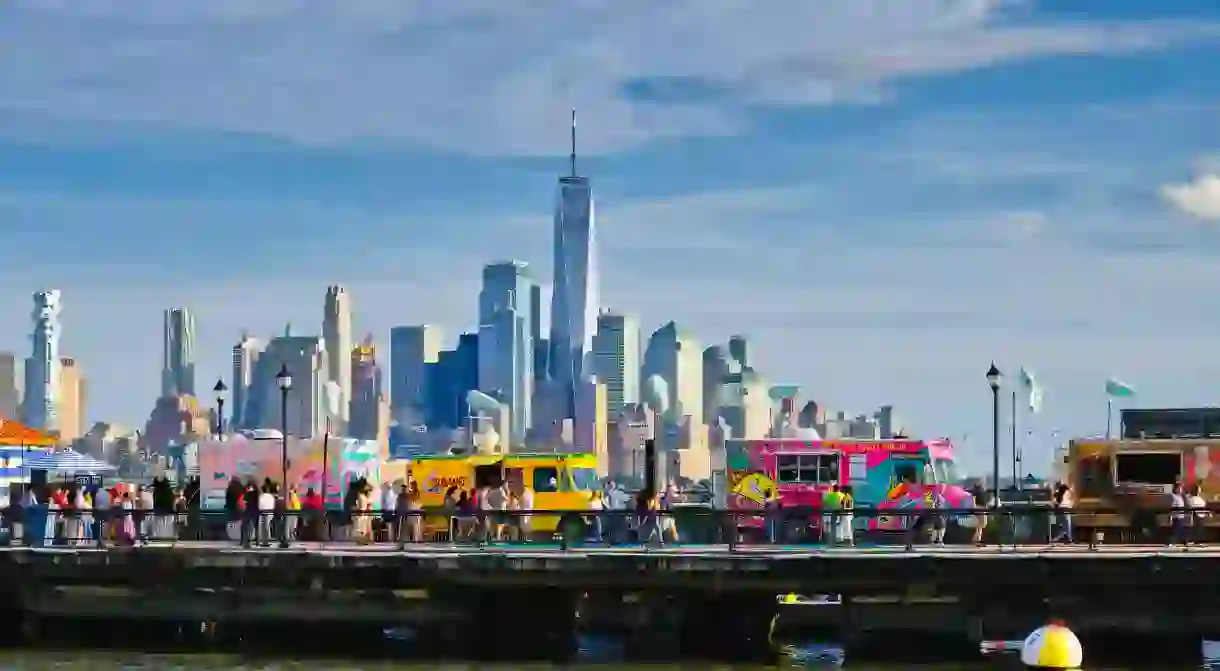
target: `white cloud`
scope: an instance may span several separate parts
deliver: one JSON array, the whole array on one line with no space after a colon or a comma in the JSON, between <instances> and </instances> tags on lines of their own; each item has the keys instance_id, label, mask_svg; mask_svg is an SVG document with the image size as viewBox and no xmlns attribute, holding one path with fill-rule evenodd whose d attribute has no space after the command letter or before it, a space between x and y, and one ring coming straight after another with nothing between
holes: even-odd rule
<instances>
[{"instance_id":1,"label":"white cloud","mask_svg":"<svg viewBox=\"0 0 1220 671\"><path fill-rule=\"evenodd\" d=\"M1161 195L1167 202L1180 211L1193 217L1207 221L1220 221L1220 174L1202 174L1189 183L1168 185L1161 187Z\"/></svg>"},{"instance_id":2,"label":"white cloud","mask_svg":"<svg viewBox=\"0 0 1220 671\"><path fill-rule=\"evenodd\" d=\"M8 6L0 32L0 111L68 121L157 123L170 127L269 134L299 142L328 144L388 140L477 153L551 154L564 143L567 108L581 108L582 145L588 152L618 149L663 136L736 133L744 122L739 106L752 103L809 105L873 97L894 79L949 73L1042 56L1127 53L1217 36L1217 25L1193 23L1037 23L1010 11L1023 4L998 0L826 0L776 0L761 10L756 2L683 0L659 4L645 0L575 4L559 0L509 3L481 0L365 1L354 3L314 3L289 0L198 3L110 0L83 3L60 0L22 0ZM708 100L660 104L627 100L622 87L648 77L688 82L725 95Z\"/></svg>"}]
</instances>

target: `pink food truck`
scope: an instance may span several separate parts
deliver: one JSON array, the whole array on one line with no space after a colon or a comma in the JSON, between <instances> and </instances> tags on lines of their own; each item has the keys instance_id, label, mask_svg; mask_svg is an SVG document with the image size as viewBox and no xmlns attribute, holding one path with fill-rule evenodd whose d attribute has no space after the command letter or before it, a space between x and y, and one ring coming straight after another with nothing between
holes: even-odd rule
<instances>
[{"instance_id":1,"label":"pink food truck","mask_svg":"<svg viewBox=\"0 0 1220 671\"><path fill-rule=\"evenodd\" d=\"M902 439L876 440L837 439L833 440L758 439L727 441L726 458L729 507L739 509L765 509L768 500L778 500L780 508L821 508L823 495L832 485L851 486L856 509L917 509L930 506L936 493L940 492L948 508L968 508L973 506L973 496L959 485L952 444L948 439L926 440ZM855 525L858 529L878 532L899 531L905 528L905 517L856 514ZM743 532L763 527L761 515L742 519ZM961 522L971 523L968 517Z\"/></svg>"}]
</instances>

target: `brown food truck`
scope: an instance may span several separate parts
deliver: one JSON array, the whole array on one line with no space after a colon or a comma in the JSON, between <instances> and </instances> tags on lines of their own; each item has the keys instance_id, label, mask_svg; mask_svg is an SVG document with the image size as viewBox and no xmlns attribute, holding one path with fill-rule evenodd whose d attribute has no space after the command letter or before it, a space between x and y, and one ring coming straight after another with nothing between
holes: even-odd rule
<instances>
[{"instance_id":1,"label":"brown food truck","mask_svg":"<svg viewBox=\"0 0 1220 671\"><path fill-rule=\"evenodd\" d=\"M1173 484L1180 483L1188 490L1199 484L1203 499L1212 505L1220 492L1220 439L1078 439L1070 442L1066 460L1066 475L1075 495L1074 514L1075 535L1079 539L1090 538L1094 530L1099 531L1103 539L1163 541L1170 522L1168 514L1154 514L1148 511L1170 508ZM1216 536L1216 521L1209 517L1206 532L1200 534L1200 539Z\"/></svg>"}]
</instances>

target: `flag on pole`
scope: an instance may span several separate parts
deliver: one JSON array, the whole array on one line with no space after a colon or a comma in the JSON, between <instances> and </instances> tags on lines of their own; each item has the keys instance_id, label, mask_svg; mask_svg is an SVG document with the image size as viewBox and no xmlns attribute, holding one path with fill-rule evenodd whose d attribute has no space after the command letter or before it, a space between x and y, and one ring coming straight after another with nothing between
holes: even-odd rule
<instances>
[{"instance_id":1,"label":"flag on pole","mask_svg":"<svg viewBox=\"0 0 1220 671\"><path fill-rule=\"evenodd\" d=\"M1019 378L1022 386L1026 391L1028 396L1027 400L1030 413L1039 413L1042 407L1043 392L1032 371L1022 366L1019 372Z\"/></svg>"},{"instance_id":2,"label":"flag on pole","mask_svg":"<svg viewBox=\"0 0 1220 671\"><path fill-rule=\"evenodd\" d=\"M1107 380L1105 387L1106 393L1110 398L1128 398L1133 397L1137 394L1132 386L1114 378Z\"/></svg>"}]
</instances>

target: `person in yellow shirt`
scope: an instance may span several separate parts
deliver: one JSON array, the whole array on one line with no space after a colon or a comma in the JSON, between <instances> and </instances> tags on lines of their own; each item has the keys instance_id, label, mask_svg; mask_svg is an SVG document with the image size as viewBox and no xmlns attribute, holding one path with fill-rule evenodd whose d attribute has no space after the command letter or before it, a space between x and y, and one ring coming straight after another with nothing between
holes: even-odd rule
<instances>
[{"instance_id":1,"label":"person in yellow shirt","mask_svg":"<svg viewBox=\"0 0 1220 671\"><path fill-rule=\"evenodd\" d=\"M822 497L822 523L823 541L828 545L832 545L837 542L839 533L840 513L842 495L837 485L832 484Z\"/></svg>"},{"instance_id":2,"label":"person in yellow shirt","mask_svg":"<svg viewBox=\"0 0 1220 671\"><path fill-rule=\"evenodd\" d=\"M854 505L854 498L852 494L852 490L850 486L845 486L840 493L839 504L840 516L839 516L836 541L845 544L849 546L854 545L854 517L853 513Z\"/></svg>"},{"instance_id":3,"label":"person in yellow shirt","mask_svg":"<svg viewBox=\"0 0 1220 671\"><path fill-rule=\"evenodd\" d=\"M290 487L288 493L286 502L286 509L288 513L288 517L286 521L286 530L289 537L294 539L298 537L298 532L301 516L302 505L301 500L295 487Z\"/></svg>"}]
</instances>

